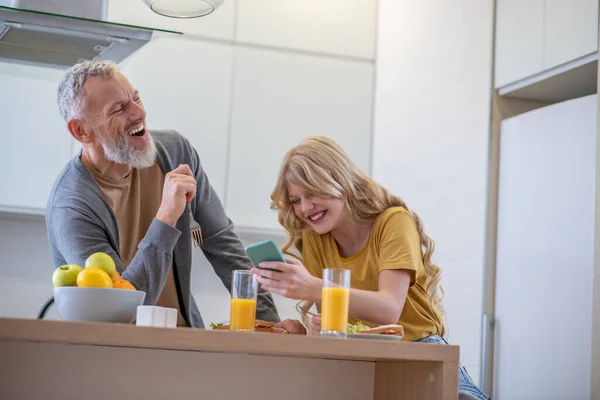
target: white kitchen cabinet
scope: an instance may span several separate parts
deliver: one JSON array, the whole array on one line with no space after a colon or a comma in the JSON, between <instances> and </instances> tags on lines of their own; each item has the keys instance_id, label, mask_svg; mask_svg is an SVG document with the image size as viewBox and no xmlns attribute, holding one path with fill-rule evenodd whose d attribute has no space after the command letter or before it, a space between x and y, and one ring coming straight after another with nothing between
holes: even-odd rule
<instances>
[{"instance_id":1,"label":"white kitchen cabinet","mask_svg":"<svg viewBox=\"0 0 600 400\"><path fill-rule=\"evenodd\" d=\"M495 66L495 86L500 87L543 71L544 25L544 0L497 0L496 17L496 43Z\"/></svg>"},{"instance_id":2,"label":"white kitchen cabinet","mask_svg":"<svg viewBox=\"0 0 600 400\"><path fill-rule=\"evenodd\" d=\"M535 75L590 54L598 50L598 0L498 0L496 11L495 87L499 88Z\"/></svg>"},{"instance_id":3,"label":"white kitchen cabinet","mask_svg":"<svg viewBox=\"0 0 600 400\"><path fill-rule=\"evenodd\" d=\"M7 63L0 63L0 92L7 95L0 95L0 105L2 125L0 132L0 210L9 210L36 213L44 212L51 188L58 174L71 157L71 137L56 105L56 92L58 83L64 71L59 69L46 68Z\"/></svg>"},{"instance_id":4,"label":"white kitchen cabinet","mask_svg":"<svg viewBox=\"0 0 600 400\"><path fill-rule=\"evenodd\" d=\"M232 46L228 45L188 39L181 37L159 39L150 43L134 54L122 67L122 71L139 91L147 113L147 121L149 129L175 129L188 138L198 151L200 158L212 184L220 197L224 195L231 85Z\"/></svg>"},{"instance_id":5,"label":"white kitchen cabinet","mask_svg":"<svg viewBox=\"0 0 600 400\"><path fill-rule=\"evenodd\" d=\"M495 306L495 316L494 399L562 400L597 399L590 395L590 381L592 362L592 307L594 272L594 213L596 172L597 98L592 95L544 107L502 121L500 149ZM535 327L535 331L548 333L543 335L532 334L527 327ZM563 326L570 334L561 333L557 325Z\"/></svg>"},{"instance_id":6,"label":"white kitchen cabinet","mask_svg":"<svg viewBox=\"0 0 600 400\"><path fill-rule=\"evenodd\" d=\"M237 27L236 41L274 47L370 59L374 59L376 42L377 2L356 0L302 0L243 0L238 2Z\"/></svg>"},{"instance_id":7,"label":"white kitchen cabinet","mask_svg":"<svg viewBox=\"0 0 600 400\"><path fill-rule=\"evenodd\" d=\"M598 0L546 0L544 10L544 69L548 69L597 51L598 47Z\"/></svg>"},{"instance_id":8,"label":"white kitchen cabinet","mask_svg":"<svg viewBox=\"0 0 600 400\"><path fill-rule=\"evenodd\" d=\"M222 6L212 13L206 16L202 17L187 19L182 19L166 17L155 13L146 6L142 0L110 0L108 10L108 20L112 22L144 26L181 32L187 35L196 35L228 40L234 40L235 9L237 0L227 0Z\"/></svg>"},{"instance_id":9,"label":"white kitchen cabinet","mask_svg":"<svg viewBox=\"0 0 600 400\"><path fill-rule=\"evenodd\" d=\"M365 172L369 173L371 146L371 131L373 88L373 63L352 61L255 49L238 48L236 52L235 59L231 137L226 204L228 213L237 225L259 228L279 228L275 212L270 209L270 195L275 183L281 162L286 152L304 137L312 135L326 135L337 141Z\"/></svg>"}]
</instances>

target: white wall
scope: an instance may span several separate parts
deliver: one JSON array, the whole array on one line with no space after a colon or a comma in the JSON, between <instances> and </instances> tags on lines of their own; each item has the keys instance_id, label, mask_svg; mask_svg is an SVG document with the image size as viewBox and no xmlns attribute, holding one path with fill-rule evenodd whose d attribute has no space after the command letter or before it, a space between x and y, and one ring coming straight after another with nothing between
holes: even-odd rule
<instances>
[{"instance_id":1,"label":"white wall","mask_svg":"<svg viewBox=\"0 0 600 400\"><path fill-rule=\"evenodd\" d=\"M479 380L480 345L484 259L484 240L491 76L492 68L492 31L493 11L492 0L461 0L450 2L438 1L380 0L378 31L376 103L373 162L373 177L406 201L423 219L426 231L437 243L434 259L444 272L445 304L448 313L449 341L461 346L461 360L475 381Z\"/></svg>"}]
</instances>

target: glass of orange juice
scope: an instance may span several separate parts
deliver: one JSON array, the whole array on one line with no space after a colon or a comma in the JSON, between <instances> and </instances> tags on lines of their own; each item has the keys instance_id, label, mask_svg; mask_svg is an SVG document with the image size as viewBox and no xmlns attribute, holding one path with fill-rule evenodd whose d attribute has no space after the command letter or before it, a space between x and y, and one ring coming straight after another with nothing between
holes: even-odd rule
<instances>
[{"instance_id":1,"label":"glass of orange juice","mask_svg":"<svg viewBox=\"0 0 600 400\"><path fill-rule=\"evenodd\" d=\"M257 285L256 277L250 271L244 270L235 270L233 274L230 310L230 330L235 331L254 331L256 314L257 292Z\"/></svg>"},{"instance_id":2,"label":"glass of orange juice","mask_svg":"<svg viewBox=\"0 0 600 400\"><path fill-rule=\"evenodd\" d=\"M321 335L326 336L345 338L347 330L349 305L350 275L350 270L346 269L331 268L329 269L323 269L323 281L321 311Z\"/></svg>"}]
</instances>

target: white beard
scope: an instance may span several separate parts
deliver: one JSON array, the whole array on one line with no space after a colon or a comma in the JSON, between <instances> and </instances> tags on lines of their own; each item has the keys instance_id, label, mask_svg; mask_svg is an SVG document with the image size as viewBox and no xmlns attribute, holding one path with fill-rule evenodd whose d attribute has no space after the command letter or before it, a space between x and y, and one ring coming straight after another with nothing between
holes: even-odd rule
<instances>
[{"instance_id":1,"label":"white beard","mask_svg":"<svg viewBox=\"0 0 600 400\"><path fill-rule=\"evenodd\" d=\"M112 138L103 132L101 141L105 156L109 160L121 164L130 165L134 168L147 168L153 166L156 160L157 152L155 142L148 131L145 131L149 138L148 146L143 149L137 149L132 146L126 138L121 136Z\"/></svg>"}]
</instances>

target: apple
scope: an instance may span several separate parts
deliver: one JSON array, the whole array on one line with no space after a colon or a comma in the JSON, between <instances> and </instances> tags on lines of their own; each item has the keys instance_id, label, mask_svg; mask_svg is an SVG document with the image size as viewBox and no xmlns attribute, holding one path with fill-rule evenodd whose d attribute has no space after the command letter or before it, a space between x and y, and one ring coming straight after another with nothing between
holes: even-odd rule
<instances>
[{"instance_id":1,"label":"apple","mask_svg":"<svg viewBox=\"0 0 600 400\"><path fill-rule=\"evenodd\" d=\"M111 256L105 253L101 252L96 252L88 257L85 264L85 268L92 267L98 268L104 271L110 276L111 280L115 278L116 274L116 267L114 261Z\"/></svg>"},{"instance_id":2,"label":"apple","mask_svg":"<svg viewBox=\"0 0 600 400\"><path fill-rule=\"evenodd\" d=\"M74 264L66 264L57 268L54 272L52 278L52 282L55 287L68 286L75 286L77 279L78 275L82 270L81 266Z\"/></svg>"}]
</instances>

